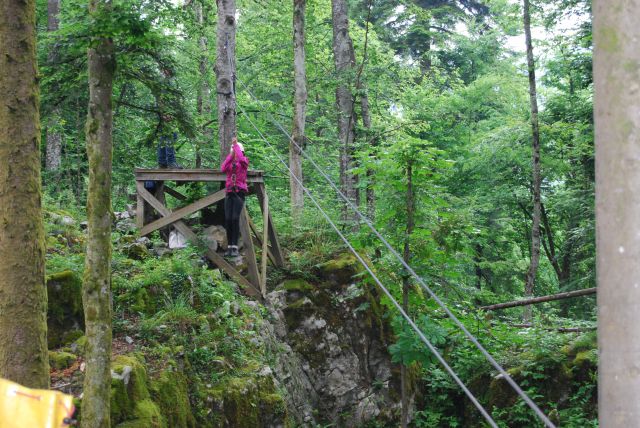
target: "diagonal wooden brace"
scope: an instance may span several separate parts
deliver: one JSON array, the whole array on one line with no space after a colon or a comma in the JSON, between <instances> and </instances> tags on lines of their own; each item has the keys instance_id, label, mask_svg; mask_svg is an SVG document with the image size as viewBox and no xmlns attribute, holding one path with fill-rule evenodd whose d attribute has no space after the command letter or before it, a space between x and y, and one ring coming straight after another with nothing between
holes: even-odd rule
<instances>
[{"instance_id":1,"label":"diagonal wooden brace","mask_svg":"<svg viewBox=\"0 0 640 428\"><path fill-rule=\"evenodd\" d=\"M213 194L208 196L173 212L170 215L157 220L143 227L140 232L140 236L145 236L156 230L171 224L179 220L200 210L216 203L225 198L225 190L221 190Z\"/></svg>"},{"instance_id":2,"label":"diagonal wooden brace","mask_svg":"<svg viewBox=\"0 0 640 428\"><path fill-rule=\"evenodd\" d=\"M260 292L230 264L221 256L209 247L208 248L206 254L209 259L217 266L226 273L245 289L249 295L260 298L262 297ZM170 217L171 211L167 208L149 192L144 187L143 182L138 181L136 184L138 194L152 206L158 213L164 217ZM198 236L183 222L179 220L174 222L174 226L180 233L184 235L187 240L195 243L198 242Z\"/></svg>"}]
</instances>

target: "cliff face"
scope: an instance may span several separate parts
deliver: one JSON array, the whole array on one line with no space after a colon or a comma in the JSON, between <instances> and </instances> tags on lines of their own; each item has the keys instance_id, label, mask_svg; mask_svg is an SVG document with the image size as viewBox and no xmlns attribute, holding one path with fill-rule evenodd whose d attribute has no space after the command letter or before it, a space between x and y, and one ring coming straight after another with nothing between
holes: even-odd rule
<instances>
[{"instance_id":1,"label":"cliff face","mask_svg":"<svg viewBox=\"0 0 640 428\"><path fill-rule=\"evenodd\" d=\"M345 255L317 267L315 275L319 280L316 285L302 280L287 280L267 296L267 304L270 314L263 326L263 334L275 359L274 373L280 385L287 391L285 395L291 415L300 423L307 425L326 424L349 427L364 426L375 421L376 426L395 426L400 410L400 386L399 367L392 363L387 349L391 343L391 327L379 306L379 297L373 288L359 281L357 275L362 271L353 256Z\"/></svg>"}]
</instances>

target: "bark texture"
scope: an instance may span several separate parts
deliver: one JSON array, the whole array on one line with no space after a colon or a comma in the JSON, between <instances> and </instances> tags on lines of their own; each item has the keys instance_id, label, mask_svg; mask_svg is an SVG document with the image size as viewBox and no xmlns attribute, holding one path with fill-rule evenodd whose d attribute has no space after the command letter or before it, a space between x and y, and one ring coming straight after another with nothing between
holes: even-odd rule
<instances>
[{"instance_id":1,"label":"bark texture","mask_svg":"<svg viewBox=\"0 0 640 428\"><path fill-rule=\"evenodd\" d=\"M377 146L377 139L372 134L372 125L368 97L367 88L362 88L361 104L361 112L364 129L368 132L366 133L367 139L366 144L374 147ZM367 181L366 184L366 202L368 218L372 221L375 219L375 205L376 201L375 196L375 173L373 169L369 167L366 172ZM375 154L370 154L371 161L375 160Z\"/></svg>"},{"instance_id":2,"label":"bark texture","mask_svg":"<svg viewBox=\"0 0 640 428\"><path fill-rule=\"evenodd\" d=\"M305 129L307 96L305 54L305 16L306 0L293 0L293 36L294 58L294 111L292 137L290 145L290 166L291 172L290 185L292 216L294 224L300 224L304 201L302 185L303 181L302 172L302 158L301 149L305 142Z\"/></svg>"},{"instance_id":3,"label":"bark texture","mask_svg":"<svg viewBox=\"0 0 640 428\"><path fill-rule=\"evenodd\" d=\"M86 141L89 164L89 182L87 208L88 223L86 256L83 286L83 300L87 341L83 404L82 409L82 426L88 428L110 428L110 399L111 371L110 367L112 335L111 278L111 222L112 126L112 99L113 79L116 65L113 41L108 38L96 39L96 46L88 50L89 82L89 102L86 126ZM99 0L91 0L90 13L108 13L108 5Z\"/></svg>"},{"instance_id":4,"label":"bark texture","mask_svg":"<svg viewBox=\"0 0 640 428\"><path fill-rule=\"evenodd\" d=\"M217 56L215 68L217 77L217 101L220 151L220 161L224 160L230 151L232 138L236 135L236 102L235 87L236 65L235 55L236 39L236 0L217 0L218 19L217 30Z\"/></svg>"},{"instance_id":5,"label":"bark texture","mask_svg":"<svg viewBox=\"0 0 640 428\"><path fill-rule=\"evenodd\" d=\"M48 171L54 171L59 169L61 165L62 155L62 134L56 129L56 125L60 122L60 109L55 106L48 119L46 138L46 159L45 166ZM48 0L48 21L47 30L51 32L59 30L59 22L60 0ZM57 48L55 45L48 55L48 60L51 64L56 60L57 54Z\"/></svg>"},{"instance_id":6,"label":"bark texture","mask_svg":"<svg viewBox=\"0 0 640 428\"><path fill-rule=\"evenodd\" d=\"M35 0L5 0L0 5L0 129L0 376L30 387L49 388L49 370L46 335L47 331L46 317L47 299L44 275L44 233L41 204L39 94L37 79L35 25Z\"/></svg>"},{"instance_id":7,"label":"bark texture","mask_svg":"<svg viewBox=\"0 0 640 428\"><path fill-rule=\"evenodd\" d=\"M529 0L524 0L523 11L523 16L526 44L527 60L530 92L531 112L532 142L532 169L533 205L531 239L531 256L530 265L527 274L525 288L525 295L529 297L533 295L540 257L540 247L541 192L540 141L537 96L535 66L532 43L530 19L530 4ZM525 308L524 320L528 322L531 318L531 306Z\"/></svg>"},{"instance_id":8,"label":"bark texture","mask_svg":"<svg viewBox=\"0 0 640 428\"><path fill-rule=\"evenodd\" d=\"M205 124L202 129L202 137L204 141L196 146L196 168L200 168L202 165L201 149L213 140L213 132L210 125L211 117L211 89L209 83L208 41L206 34L206 21L202 3L197 0L194 4L197 23L200 34L198 42L200 49L200 54L199 69L201 82L197 100L197 107L198 115L203 119Z\"/></svg>"},{"instance_id":9,"label":"bark texture","mask_svg":"<svg viewBox=\"0 0 640 428\"><path fill-rule=\"evenodd\" d=\"M403 256L404 261L409 265L411 256L410 243L410 239L414 229L415 225L414 219L415 205L413 186L413 166L411 161L409 161L406 168L407 183L406 202L406 231L404 243ZM407 377L407 372L404 363L401 367L402 407L402 412L401 427L406 428L408 424L410 403L409 402L410 392L408 388L409 383ZM410 281L408 271L403 274L403 299L402 306L404 311L409 314L409 301Z\"/></svg>"},{"instance_id":10,"label":"bark texture","mask_svg":"<svg viewBox=\"0 0 640 428\"><path fill-rule=\"evenodd\" d=\"M637 366L640 353L640 262L640 176L640 54L637 41L640 37L640 28L637 18L640 14L640 3L623 0L595 0L593 4L594 26L594 76L596 172L596 229L598 328L598 411L600 427L619 428L637 426L640 419L640 371Z\"/></svg>"},{"instance_id":11,"label":"bark texture","mask_svg":"<svg viewBox=\"0 0 640 428\"><path fill-rule=\"evenodd\" d=\"M342 190L347 197L356 205L358 197L356 176L351 172L355 162L353 156L355 135L354 100L352 90L355 67L355 55L352 40L349 33L348 9L346 0L332 0L333 48L335 66L339 81L336 91L336 102L338 114L338 130L340 145L340 178ZM355 214L349 210L345 210L345 220L356 220Z\"/></svg>"}]
</instances>

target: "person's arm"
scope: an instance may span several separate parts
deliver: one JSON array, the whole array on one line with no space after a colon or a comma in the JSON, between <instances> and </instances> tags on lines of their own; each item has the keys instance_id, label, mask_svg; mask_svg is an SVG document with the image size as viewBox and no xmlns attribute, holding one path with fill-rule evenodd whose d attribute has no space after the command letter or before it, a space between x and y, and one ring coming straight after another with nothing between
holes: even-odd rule
<instances>
[{"instance_id":1,"label":"person's arm","mask_svg":"<svg viewBox=\"0 0 640 428\"><path fill-rule=\"evenodd\" d=\"M234 155L231 153L230 153L225 160L221 166L221 171L226 173L227 172L230 170L232 162L233 162Z\"/></svg>"},{"instance_id":2,"label":"person's arm","mask_svg":"<svg viewBox=\"0 0 640 428\"><path fill-rule=\"evenodd\" d=\"M232 147L238 161L244 168L247 168L249 163L248 159L237 144L234 144Z\"/></svg>"}]
</instances>

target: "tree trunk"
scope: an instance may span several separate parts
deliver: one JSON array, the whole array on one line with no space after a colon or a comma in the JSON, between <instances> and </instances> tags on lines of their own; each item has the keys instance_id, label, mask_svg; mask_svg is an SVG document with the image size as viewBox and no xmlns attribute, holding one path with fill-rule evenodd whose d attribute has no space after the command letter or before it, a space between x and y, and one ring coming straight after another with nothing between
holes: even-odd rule
<instances>
[{"instance_id":1,"label":"tree trunk","mask_svg":"<svg viewBox=\"0 0 640 428\"><path fill-rule=\"evenodd\" d=\"M236 133L236 104L235 87L236 65L235 58L236 36L236 0L217 0L218 19L217 32L217 55L215 68L217 77L217 97L220 155L221 162L225 159L231 149L231 142Z\"/></svg>"},{"instance_id":2,"label":"tree trunk","mask_svg":"<svg viewBox=\"0 0 640 428\"><path fill-rule=\"evenodd\" d=\"M206 22L203 9L203 4L197 0L194 4L199 33L199 40L198 40L201 53L199 67L200 77L201 81L197 99L197 111L199 116L205 123L209 123L211 119L211 91L209 83L208 74L209 67L208 60L208 40L206 36ZM202 126L202 135L203 141L196 146L196 168L202 168L202 156L201 152L203 147L213 140L213 133L210 124Z\"/></svg>"},{"instance_id":3,"label":"tree trunk","mask_svg":"<svg viewBox=\"0 0 640 428\"><path fill-rule=\"evenodd\" d=\"M334 61L339 80L336 92L336 104L338 112L338 130L340 145L340 179L342 190L347 197L352 203L357 204L358 194L356 186L357 182L356 178L352 171L354 160L353 155L355 134L354 125L354 99L351 87L353 71L355 67L355 55L352 42L349 33L348 9L346 0L332 0L333 44ZM356 216L345 206L344 213L344 221L356 221Z\"/></svg>"},{"instance_id":4,"label":"tree trunk","mask_svg":"<svg viewBox=\"0 0 640 428\"><path fill-rule=\"evenodd\" d=\"M413 188L412 175L413 166L411 161L409 161L406 168L407 182L407 191L406 196L407 200L406 211L407 218L403 257L404 261L409 264L411 255L410 248L410 240L414 227L414 209L415 205ZM402 418L401 423L403 428L407 427L409 415L409 397L408 382L406 368L403 363L401 367L402 410ZM410 287L409 273L404 271L403 280L403 303L402 307L407 314L409 313L409 303L408 303Z\"/></svg>"},{"instance_id":5,"label":"tree trunk","mask_svg":"<svg viewBox=\"0 0 640 428\"><path fill-rule=\"evenodd\" d=\"M361 104L361 110L363 125L367 132L366 138L367 138L366 144L375 149L377 145L377 139L373 137L371 132L372 126L371 117L369 107L368 95L365 88L362 89ZM374 188L375 182L375 174L373 168L368 167L366 173L367 180L366 187L366 201L368 218L372 221L375 219L375 192ZM375 154L370 154L370 160L375 161Z\"/></svg>"},{"instance_id":6,"label":"tree trunk","mask_svg":"<svg viewBox=\"0 0 640 428\"><path fill-rule=\"evenodd\" d=\"M596 237L598 304L598 411L600 427L619 428L636 426L640 417L640 372L637 367L640 353L640 262L640 196L640 126L638 122L640 102L637 91L640 80L637 66L640 62L640 52L637 41L640 37L640 28L637 18L640 14L640 3L620 0L598 0L593 2L595 132L596 166Z\"/></svg>"},{"instance_id":7,"label":"tree trunk","mask_svg":"<svg viewBox=\"0 0 640 428\"><path fill-rule=\"evenodd\" d=\"M112 334L111 319L112 315L111 300L111 221L112 127L112 97L113 79L116 65L113 41L107 37L96 40L96 45L88 50L89 103L86 127L86 141L89 166L89 178L87 208L87 219L88 223L85 267L83 285L83 301L85 317L87 344L85 359L86 363L83 397L82 416L82 426L89 428L110 428L110 388L111 382L110 369ZM98 0L90 0L90 13L108 13L108 3Z\"/></svg>"},{"instance_id":8,"label":"tree trunk","mask_svg":"<svg viewBox=\"0 0 640 428\"><path fill-rule=\"evenodd\" d=\"M535 67L530 25L530 7L529 0L524 0L523 15L526 44L527 58L530 92L532 137L533 201L533 206L531 240L531 256L530 265L527 274L525 288L525 296L532 296L534 291L535 281L539 264L540 254L540 230L541 208L541 191L540 144L538 114ZM525 309L524 318L525 322L530 322L532 315L532 308L528 305Z\"/></svg>"},{"instance_id":9,"label":"tree trunk","mask_svg":"<svg viewBox=\"0 0 640 428\"><path fill-rule=\"evenodd\" d=\"M62 139L62 135L56 127L60 122L60 109L55 106L48 119L46 138L46 153L45 166L47 171L54 171L59 169L61 165ZM59 20L60 0L48 0L48 24L47 28L50 32L59 30ZM57 59L57 46L54 45L53 49L49 52L48 60L51 64Z\"/></svg>"},{"instance_id":10,"label":"tree trunk","mask_svg":"<svg viewBox=\"0 0 640 428\"><path fill-rule=\"evenodd\" d=\"M46 335L47 331L46 317L47 299L44 275L45 251L41 204L39 95L36 60L35 0L5 0L0 6L0 91L2 95L0 102L0 378L6 378L30 387L49 388L49 370Z\"/></svg>"},{"instance_id":11,"label":"tree trunk","mask_svg":"<svg viewBox=\"0 0 640 428\"><path fill-rule=\"evenodd\" d=\"M307 96L305 56L305 12L306 0L293 0L293 34L295 87L294 100L294 111L292 137L290 145L290 168L292 172L290 179L291 202L292 218L295 225L300 225L304 201L302 185L303 180L302 171L302 160L300 148L304 146Z\"/></svg>"}]
</instances>

